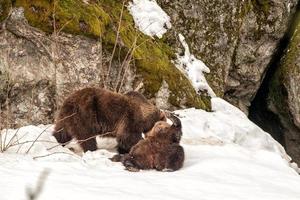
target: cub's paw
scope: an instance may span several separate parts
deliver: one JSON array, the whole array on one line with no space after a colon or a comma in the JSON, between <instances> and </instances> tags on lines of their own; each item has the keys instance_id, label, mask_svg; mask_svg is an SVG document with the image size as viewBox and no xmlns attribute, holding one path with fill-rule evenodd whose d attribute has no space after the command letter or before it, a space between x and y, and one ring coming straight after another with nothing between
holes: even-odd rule
<instances>
[{"instance_id":1,"label":"cub's paw","mask_svg":"<svg viewBox=\"0 0 300 200\"><path fill-rule=\"evenodd\" d=\"M121 162L121 161L123 157L123 155L119 154L114 155L112 158L108 158L113 162Z\"/></svg>"},{"instance_id":2,"label":"cub's paw","mask_svg":"<svg viewBox=\"0 0 300 200\"><path fill-rule=\"evenodd\" d=\"M126 167L125 169L131 172L139 172L140 170L138 168L132 167Z\"/></svg>"}]
</instances>

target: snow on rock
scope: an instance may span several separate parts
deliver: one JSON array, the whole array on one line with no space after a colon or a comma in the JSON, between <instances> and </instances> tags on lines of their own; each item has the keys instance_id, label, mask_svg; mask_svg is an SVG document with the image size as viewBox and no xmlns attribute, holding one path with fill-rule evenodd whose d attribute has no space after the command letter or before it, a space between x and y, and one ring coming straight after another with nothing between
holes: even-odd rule
<instances>
[{"instance_id":1,"label":"snow on rock","mask_svg":"<svg viewBox=\"0 0 300 200\"><path fill-rule=\"evenodd\" d=\"M207 91L208 95L212 96L210 97L214 97L216 96L214 92L210 86L205 78L204 73L210 73L210 71L208 67L200 60L190 53L189 47L185 40L184 36L181 34L179 34L179 39L183 46L185 51L183 56L177 55L177 59L176 64L177 68L187 75L191 82L197 92L202 91Z\"/></svg>"},{"instance_id":2,"label":"snow on rock","mask_svg":"<svg viewBox=\"0 0 300 200\"><path fill-rule=\"evenodd\" d=\"M156 35L159 39L160 38L164 35L163 34L167 32L168 31L166 30L171 28L170 18L162 9L156 2L155 0L133 0L133 2L129 2L128 9L133 17L135 23L138 29L145 34L152 37Z\"/></svg>"},{"instance_id":3,"label":"snow on rock","mask_svg":"<svg viewBox=\"0 0 300 200\"><path fill-rule=\"evenodd\" d=\"M280 200L284 199L295 200L300 200L300 176L289 165L289 158L281 146L266 133L251 122L247 118L241 111L220 98L212 98L212 106L213 112L207 112L203 110L189 109L176 111L182 120L183 132L182 144L184 148L186 158L183 168L175 172L159 172L152 170L143 171L135 173L126 171L121 164L112 162L108 159L114 155L114 150L101 149L93 152L86 152L82 156L78 156L68 149L57 145L54 138L51 134L53 125L29 126L14 130L2 130L2 144L9 147L4 153L0 153L0 176L1 200L13 200L26 199L26 188L35 189L40 173L46 169L50 172L39 199L48 200L59 200L70 199L77 200L98 198L103 199L160 199L164 200L173 199L200 199L213 200L217 199L230 200L250 199L255 200ZM107 144L111 142L103 142Z\"/></svg>"}]
</instances>

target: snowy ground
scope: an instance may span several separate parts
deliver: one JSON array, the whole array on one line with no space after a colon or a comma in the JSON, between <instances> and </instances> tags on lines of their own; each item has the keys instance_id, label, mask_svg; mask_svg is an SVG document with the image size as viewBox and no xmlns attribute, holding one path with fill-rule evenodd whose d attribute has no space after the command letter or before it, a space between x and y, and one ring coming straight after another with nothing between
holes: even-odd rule
<instances>
[{"instance_id":1,"label":"snowy ground","mask_svg":"<svg viewBox=\"0 0 300 200\"><path fill-rule=\"evenodd\" d=\"M0 182L1 200L13 200L26 199L26 192L29 188L34 189L42 171L49 170L49 175L46 179L44 187L39 199L47 200L60 199L121 199L201 199L206 200L235 199L239 200L243 199L284 200L300 199L300 176L290 167L289 158L285 153L281 146L268 135L248 120L242 112L219 98L213 98L212 103L214 112L192 109L177 111L181 118L183 125L183 134L182 145L184 146L186 158L184 166L181 170L174 172L143 171L136 173L125 171L120 163L112 163L109 159L115 152L103 149L93 152L87 152L81 157L60 146L50 149L51 147L56 146L55 140L51 135L52 126L29 126L20 128L17 134L20 142L37 140L31 149L32 142L13 146L4 153L0 154ZM2 134L7 133L6 143L15 144L15 138L9 140L17 130L3 130ZM59 152L58 154L48 155L54 152ZM39 156L49 155L43 158Z\"/></svg>"}]
</instances>

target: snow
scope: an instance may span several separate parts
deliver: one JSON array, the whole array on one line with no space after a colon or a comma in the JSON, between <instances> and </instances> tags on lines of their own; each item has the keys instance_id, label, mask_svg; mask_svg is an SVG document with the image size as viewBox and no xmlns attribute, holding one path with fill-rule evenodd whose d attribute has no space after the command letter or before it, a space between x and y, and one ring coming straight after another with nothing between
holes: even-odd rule
<instances>
[{"instance_id":1,"label":"snow","mask_svg":"<svg viewBox=\"0 0 300 200\"><path fill-rule=\"evenodd\" d=\"M145 34L152 37L156 35L159 39L160 38L164 35L163 34L167 32L168 31L166 30L171 28L170 18L162 9L156 2L155 0L133 0L133 2L129 2L128 9L131 14L138 29Z\"/></svg>"},{"instance_id":2,"label":"snow","mask_svg":"<svg viewBox=\"0 0 300 200\"><path fill-rule=\"evenodd\" d=\"M193 86L197 92L203 91L207 92L209 96L214 97L216 96L214 92L210 86L209 85L204 75L204 73L210 73L210 69L200 60L190 53L189 47L185 40L184 36L181 34L179 34L179 39L184 48L184 54L185 55L181 56L177 53L177 58L176 65L178 69L182 72L187 75Z\"/></svg>"},{"instance_id":3,"label":"snow","mask_svg":"<svg viewBox=\"0 0 300 200\"><path fill-rule=\"evenodd\" d=\"M125 171L121 163L114 163L107 159L114 155L115 150L100 149L94 152L87 152L81 156L75 154L68 149L57 145L51 133L53 129L53 125L28 126L15 130L3 130L2 134L7 134L5 144L14 144L26 141L36 141L34 145L30 142L20 145L13 146L0 155L0 176L1 200L13 200L25 199L28 188L34 189L41 174L44 170L49 170L49 175L45 180L45 184L39 199L47 200L60 199L92 199L96 198L103 199L190 199L217 200L215 199L234 200L247 199L255 200L259 199L264 200L300 199L300 177L289 163L290 159L281 146L266 133L251 122L247 118L241 111L220 98L212 98L212 106L213 112L207 112L203 110L189 109L176 111L182 120L183 132L182 144L185 150L186 159L183 168L175 172L158 172L153 170L143 171L137 173ZM18 141L14 136L17 131ZM106 145L112 142L104 141ZM5 140L2 136L2 145Z\"/></svg>"},{"instance_id":4,"label":"snow","mask_svg":"<svg viewBox=\"0 0 300 200\"><path fill-rule=\"evenodd\" d=\"M133 2L129 2L128 9L133 17L135 24L140 31L147 35L152 37L156 36L160 39L167 30L171 28L170 18L162 9L155 0L133 0ZM179 39L184 48L184 56L177 55L177 59L176 64L177 68L181 70L189 79L197 92L203 91L207 92L209 96L214 97L216 96L214 92L207 82L205 78L204 73L210 73L209 68L200 60L190 53L189 47L185 40L184 36L181 34L179 34Z\"/></svg>"}]
</instances>

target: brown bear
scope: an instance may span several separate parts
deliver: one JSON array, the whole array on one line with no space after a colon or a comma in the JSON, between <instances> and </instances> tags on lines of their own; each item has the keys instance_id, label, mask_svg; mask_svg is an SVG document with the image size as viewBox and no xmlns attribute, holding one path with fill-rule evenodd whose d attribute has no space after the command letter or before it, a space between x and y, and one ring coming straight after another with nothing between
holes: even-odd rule
<instances>
[{"instance_id":1,"label":"brown bear","mask_svg":"<svg viewBox=\"0 0 300 200\"><path fill-rule=\"evenodd\" d=\"M144 96L137 92L130 92L124 95L99 88L91 87L79 90L69 96L64 102L57 117L53 134L59 143L64 144L68 143L73 138L77 139L84 152L97 150L97 146L95 137L98 135L104 135L108 137L116 137L118 145L118 149L119 153L128 153L132 146L142 139L142 133L148 132L154 125L158 121L166 119L165 114L150 103L147 100Z\"/></svg>"},{"instance_id":2,"label":"brown bear","mask_svg":"<svg viewBox=\"0 0 300 200\"><path fill-rule=\"evenodd\" d=\"M182 133L181 128L181 123L179 119L175 116L171 116L171 120L173 121L173 125L169 125L168 123L163 121L157 122L148 134L146 134L146 139L139 141L136 145L132 147L129 153L124 155L117 155L110 159L115 162L121 161L127 170L132 171L138 171L141 169L155 169L159 171L174 171L179 169L183 166L184 158L184 150L179 144Z\"/></svg>"}]
</instances>

